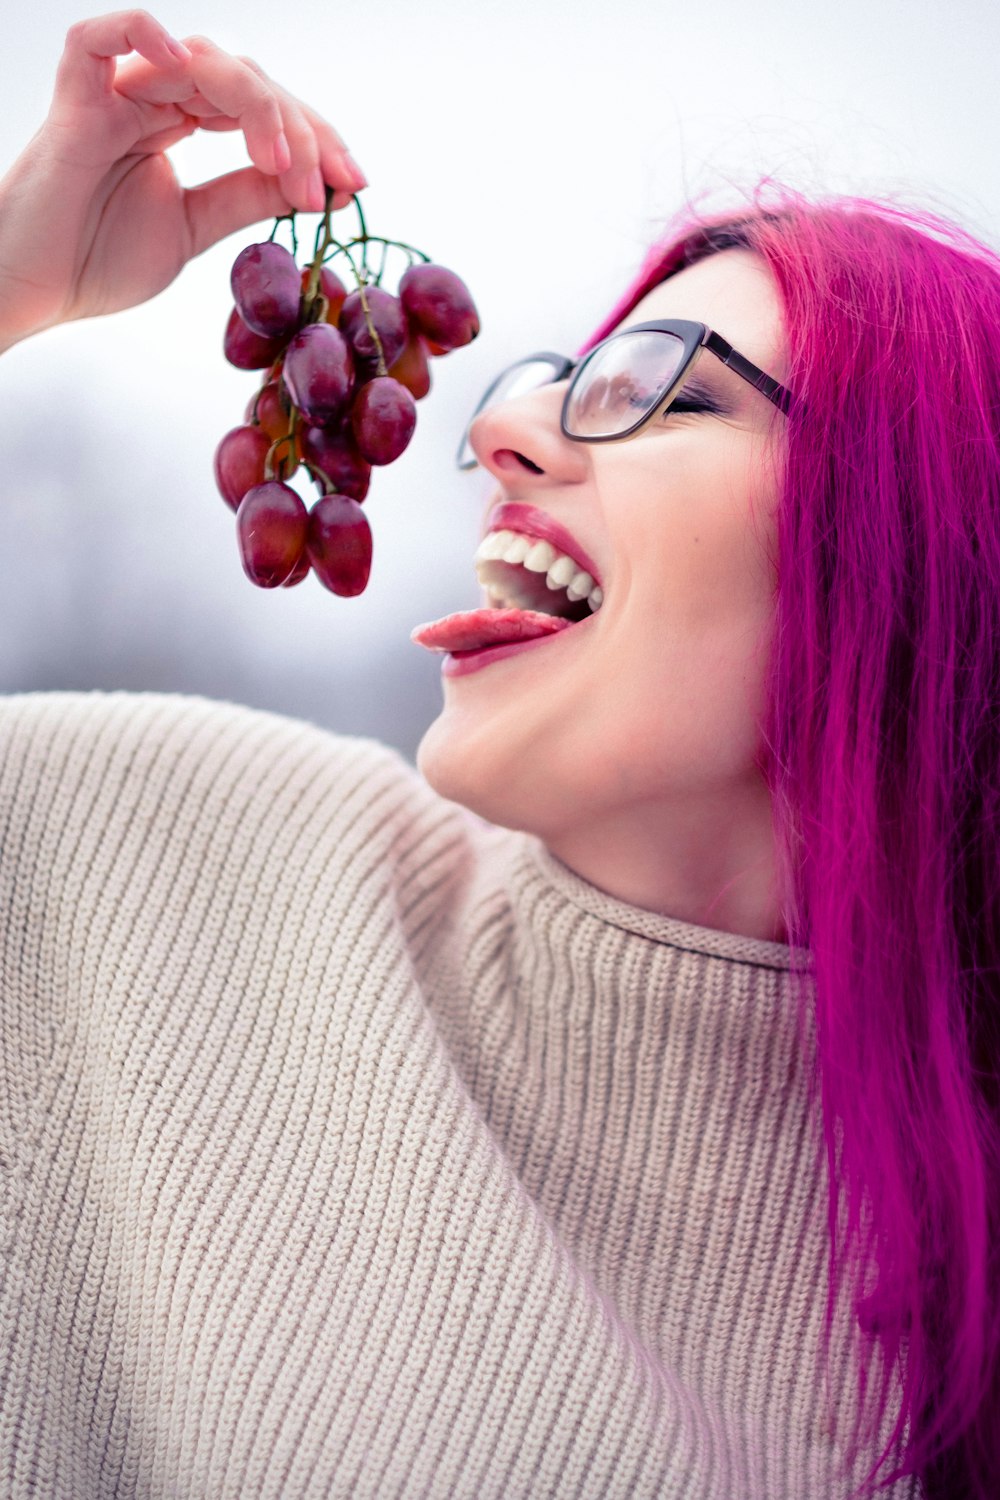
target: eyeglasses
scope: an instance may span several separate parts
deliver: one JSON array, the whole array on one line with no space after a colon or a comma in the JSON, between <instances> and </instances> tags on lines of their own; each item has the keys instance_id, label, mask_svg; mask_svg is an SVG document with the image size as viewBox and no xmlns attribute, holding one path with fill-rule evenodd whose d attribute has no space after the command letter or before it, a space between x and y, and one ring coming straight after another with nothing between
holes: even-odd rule
<instances>
[{"instance_id":1,"label":"eyeglasses","mask_svg":"<svg viewBox=\"0 0 1000 1500\"><path fill-rule=\"evenodd\" d=\"M468 471L479 464L469 438L472 423L485 411L505 401L572 376L563 401L560 426L565 438L589 443L631 439L668 409L719 409L709 395L683 404L676 400L706 348L786 414L794 401L789 391L739 353L725 339L702 323L685 320L661 320L634 325L600 342L578 361L548 351L537 353L508 366L488 387L466 427L457 455L458 468Z\"/></svg>"}]
</instances>

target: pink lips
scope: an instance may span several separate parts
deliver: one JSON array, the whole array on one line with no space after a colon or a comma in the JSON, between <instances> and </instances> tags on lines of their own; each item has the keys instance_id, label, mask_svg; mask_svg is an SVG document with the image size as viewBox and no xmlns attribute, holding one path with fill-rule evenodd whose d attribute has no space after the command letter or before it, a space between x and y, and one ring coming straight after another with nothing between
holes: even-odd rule
<instances>
[{"instance_id":1,"label":"pink lips","mask_svg":"<svg viewBox=\"0 0 1000 1500\"><path fill-rule=\"evenodd\" d=\"M596 584L600 585L602 581L598 569L589 556L567 530L544 511L527 504L515 502L501 502L492 508L486 519L486 531L504 529L521 532L549 542L561 552L566 553L594 578Z\"/></svg>"},{"instance_id":2,"label":"pink lips","mask_svg":"<svg viewBox=\"0 0 1000 1500\"><path fill-rule=\"evenodd\" d=\"M441 620L415 627L410 639L429 650L446 653L442 671L449 676L460 675L538 645L544 640L588 622L575 622L539 611L510 608L481 608L476 610L450 614ZM541 510L526 504L503 502L493 507L486 520L486 531L511 530L548 542L570 557L600 584L598 571L590 558L566 529Z\"/></svg>"}]
</instances>

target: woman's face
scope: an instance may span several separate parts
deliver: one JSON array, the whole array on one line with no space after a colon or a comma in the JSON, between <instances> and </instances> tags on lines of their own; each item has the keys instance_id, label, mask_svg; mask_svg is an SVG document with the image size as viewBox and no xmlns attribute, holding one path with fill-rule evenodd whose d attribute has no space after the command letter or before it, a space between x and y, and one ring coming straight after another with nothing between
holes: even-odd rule
<instances>
[{"instance_id":1,"label":"woman's face","mask_svg":"<svg viewBox=\"0 0 1000 1500\"><path fill-rule=\"evenodd\" d=\"M775 935L769 891L770 803L755 761L775 591L773 510L777 502L784 420L773 405L708 352L701 353L695 376L720 410L668 413L630 441L587 445L563 437L559 420L566 382L536 390L480 414L470 434L479 461L498 481L490 500L529 504L560 523L596 565L604 603L589 621L465 675L443 677L444 706L419 745L418 766L433 788L497 824L534 833L579 874L624 900L720 928L733 919ZM671 316L706 322L758 366L783 381L785 363L778 294L762 260L746 250L728 250L681 271L651 291L618 327ZM742 893L736 913L721 887L735 884Z\"/></svg>"}]
</instances>

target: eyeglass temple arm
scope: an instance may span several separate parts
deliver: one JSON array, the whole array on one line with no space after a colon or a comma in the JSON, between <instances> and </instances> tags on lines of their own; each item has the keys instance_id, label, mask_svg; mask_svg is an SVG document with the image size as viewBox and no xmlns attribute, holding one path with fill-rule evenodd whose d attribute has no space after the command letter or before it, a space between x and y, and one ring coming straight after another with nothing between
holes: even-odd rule
<instances>
[{"instance_id":1,"label":"eyeglass temple arm","mask_svg":"<svg viewBox=\"0 0 1000 1500\"><path fill-rule=\"evenodd\" d=\"M792 403L790 392L739 353L725 340L713 331L709 331L703 345L719 357L726 366L730 368L776 405L782 411L787 413Z\"/></svg>"}]
</instances>

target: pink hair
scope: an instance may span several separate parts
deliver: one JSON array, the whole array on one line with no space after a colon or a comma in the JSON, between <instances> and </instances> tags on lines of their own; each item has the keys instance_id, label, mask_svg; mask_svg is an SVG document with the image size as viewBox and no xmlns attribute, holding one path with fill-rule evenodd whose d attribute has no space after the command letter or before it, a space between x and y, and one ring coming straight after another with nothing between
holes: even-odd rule
<instances>
[{"instance_id":1,"label":"pink hair","mask_svg":"<svg viewBox=\"0 0 1000 1500\"><path fill-rule=\"evenodd\" d=\"M827 1334L842 1289L884 1372L867 1440L889 1415L895 1426L856 1495L869 1495L904 1475L921 1474L926 1494L987 1500L1000 1494L1000 256L940 216L861 198L812 202L765 182L745 212L702 220L689 209L648 256L635 283L584 347L607 335L652 287L703 256L737 245L763 256L779 288L789 349L787 384L800 400L787 421L787 472L776 517L780 565L761 766L772 794L789 944L812 950L812 988L798 970L800 1003L811 993L818 1047L814 1092L829 1164ZM861 1338L861 1397L872 1369Z\"/></svg>"}]
</instances>

